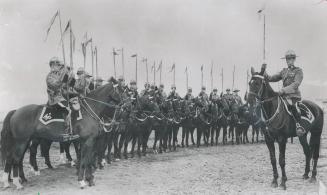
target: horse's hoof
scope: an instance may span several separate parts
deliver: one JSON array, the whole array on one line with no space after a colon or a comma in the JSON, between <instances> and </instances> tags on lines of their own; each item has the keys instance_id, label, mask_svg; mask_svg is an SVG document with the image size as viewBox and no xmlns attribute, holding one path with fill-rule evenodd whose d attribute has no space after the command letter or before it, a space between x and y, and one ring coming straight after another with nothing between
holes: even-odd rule
<instances>
[{"instance_id":1,"label":"horse's hoof","mask_svg":"<svg viewBox=\"0 0 327 195\"><path fill-rule=\"evenodd\" d=\"M17 178L13 178L13 183L16 187L17 190L23 189L23 187L19 181L19 180L18 176Z\"/></svg>"},{"instance_id":2,"label":"horse's hoof","mask_svg":"<svg viewBox=\"0 0 327 195\"><path fill-rule=\"evenodd\" d=\"M282 183L281 182L280 187L281 189L286 190L286 185Z\"/></svg>"},{"instance_id":3,"label":"horse's hoof","mask_svg":"<svg viewBox=\"0 0 327 195\"><path fill-rule=\"evenodd\" d=\"M316 177L310 177L312 178L308 181L311 183L315 183L317 181Z\"/></svg>"},{"instance_id":4,"label":"horse's hoof","mask_svg":"<svg viewBox=\"0 0 327 195\"><path fill-rule=\"evenodd\" d=\"M34 171L34 175L36 176L40 176L40 171L38 170L39 171Z\"/></svg>"},{"instance_id":5,"label":"horse's hoof","mask_svg":"<svg viewBox=\"0 0 327 195\"><path fill-rule=\"evenodd\" d=\"M304 174L303 176L303 180L304 178L305 180L308 179L309 179L309 178L308 174Z\"/></svg>"},{"instance_id":6,"label":"horse's hoof","mask_svg":"<svg viewBox=\"0 0 327 195\"><path fill-rule=\"evenodd\" d=\"M95 186L95 183L93 179L89 181L88 184L90 187L93 186Z\"/></svg>"},{"instance_id":7,"label":"horse's hoof","mask_svg":"<svg viewBox=\"0 0 327 195\"><path fill-rule=\"evenodd\" d=\"M85 181L86 180L83 180L79 182L81 190L82 189L84 189L87 185Z\"/></svg>"},{"instance_id":8,"label":"horse's hoof","mask_svg":"<svg viewBox=\"0 0 327 195\"><path fill-rule=\"evenodd\" d=\"M53 169L54 168L51 164L47 163L49 164L46 164L49 169Z\"/></svg>"},{"instance_id":9,"label":"horse's hoof","mask_svg":"<svg viewBox=\"0 0 327 195\"><path fill-rule=\"evenodd\" d=\"M271 184L271 187L276 188L278 187L277 181L273 181Z\"/></svg>"},{"instance_id":10,"label":"horse's hoof","mask_svg":"<svg viewBox=\"0 0 327 195\"><path fill-rule=\"evenodd\" d=\"M9 182L4 182L3 188L5 189L10 187L10 186Z\"/></svg>"},{"instance_id":11,"label":"horse's hoof","mask_svg":"<svg viewBox=\"0 0 327 195\"><path fill-rule=\"evenodd\" d=\"M27 183L27 179L25 178L21 178L21 183L24 184L22 183Z\"/></svg>"}]
</instances>

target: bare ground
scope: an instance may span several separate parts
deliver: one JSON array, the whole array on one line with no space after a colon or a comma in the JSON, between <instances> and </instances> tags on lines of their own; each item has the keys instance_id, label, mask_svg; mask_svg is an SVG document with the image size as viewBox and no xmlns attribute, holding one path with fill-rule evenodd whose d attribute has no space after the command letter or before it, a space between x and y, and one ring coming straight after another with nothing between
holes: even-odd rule
<instances>
[{"instance_id":1,"label":"bare ground","mask_svg":"<svg viewBox=\"0 0 327 195\"><path fill-rule=\"evenodd\" d=\"M285 191L279 188L271 188L270 183L272 179L272 171L267 146L263 143L240 145L221 145L210 147L203 146L199 148L194 147L186 148L177 148L177 152L170 152L162 154L156 154L150 153L145 157L118 161L106 166L104 170L98 170L95 174L95 179L96 185L82 190L80 189L77 181L76 170L68 165L58 165L59 155L58 147L53 147L51 151L51 159L56 168L52 170L45 168L44 159L38 156L38 163L41 168L41 176L34 176L27 165L28 152L25 157L25 166L24 168L28 181L23 190L18 191L11 188L0 191L0 194L95 194L318 194L318 183L311 183L307 180L302 179L305 164L303 151L297 138L294 138L294 144L288 143L286 152L287 190ZM318 174L317 178L327 184L327 133L325 128L322 140L321 156L318 163ZM278 151L278 147L276 143L276 151Z\"/></svg>"}]
</instances>

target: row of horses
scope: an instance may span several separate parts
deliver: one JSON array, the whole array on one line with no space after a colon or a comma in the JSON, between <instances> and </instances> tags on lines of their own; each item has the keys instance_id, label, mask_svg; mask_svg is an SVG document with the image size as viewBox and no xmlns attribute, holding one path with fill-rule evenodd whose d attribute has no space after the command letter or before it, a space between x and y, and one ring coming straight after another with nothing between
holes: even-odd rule
<instances>
[{"instance_id":1,"label":"row of horses","mask_svg":"<svg viewBox=\"0 0 327 195\"><path fill-rule=\"evenodd\" d=\"M176 150L177 146L177 137L179 129L182 128L182 138L181 145L188 147L190 137L193 144L200 146L202 138L205 145L212 145L217 144L221 128L223 132L223 144L227 144L227 127L231 138L231 142L234 143L234 134L236 143L243 143L247 141L247 130L251 124L257 136L256 141L262 124L255 110L251 110L245 105L236 107L227 103L224 99L206 103L197 98L192 101L187 101L180 99L160 99L155 96L145 95L133 101L120 93L115 86L115 80L111 79L109 83L93 91L86 97L80 98L82 120L76 120L76 112L72 112L72 124L74 131L80 138L73 141L61 143L61 150L65 150L68 160L72 160L69 151L69 146L73 142L77 158L76 166L78 171L78 177L81 187L85 187L88 182L90 186L94 185L93 171L95 167L103 168L105 160L110 163L112 159L111 152L113 147L114 158L128 157L127 148L131 142L130 156L134 156L135 146L139 156L146 155L150 133L154 131L155 135L153 150L157 152ZM13 173L13 183L18 188L22 188L20 181L26 181L22 163L26 150L30 149L30 163L37 173L38 167L36 161L37 147L41 144L41 152L48 167L52 168L49 156L50 147L52 142L58 140L63 131L63 123L53 123L45 125L38 121L43 105L28 105L8 113L5 119L1 133L1 159L5 166L2 181L5 187L9 186L11 169ZM195 144L193 134L196 128L197 139Z\"/></svg>"}]
</instances>

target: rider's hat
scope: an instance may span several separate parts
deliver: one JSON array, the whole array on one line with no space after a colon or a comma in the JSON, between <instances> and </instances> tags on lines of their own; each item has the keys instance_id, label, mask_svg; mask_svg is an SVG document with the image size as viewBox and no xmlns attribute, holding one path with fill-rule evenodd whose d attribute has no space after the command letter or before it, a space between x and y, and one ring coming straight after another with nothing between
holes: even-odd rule
<instances>
[{"instance_id":1,"label":"rider's hat","mask_svg":"<svg viewBox=\"0 0 327 195\"><path fill-rule=\"evenodd\" d=\"M136 84L136 82L133 78L130 82L131 86L133 84Z\"/></svg>"},{"instance_id":2,"label":"rider's hat","mask_svg":"<svg viewBox=\"0 0 327 195\"><path fill-rule=\"evenodd\" d=\"M191 92L192 92L192 88L190 87L188 87L188 91Z\"/></svg>"},{"instance_id":3,"label":"rider's hat","mask_svg":"<svg viewBox=\"0 0 327 195\"><path fill-rule=\"evenodd\" d=\"M118 81L124 81L124 77L122 75L118 77Z\"/></svg>"},{"instance_id":4,"label":"rider's hat","mask_svg":"<svg viewBox=\"0 0 327 195\"><path fill-rule=\"evenodd\" d=\"M154 89L155 88L155 84L153 82L150 87L152 88L150 89Z\"/></svg>"},{"instance_id":5,"label":"rider's hat","mask_svg":"<svg viewBox=\"0 0 327 195\"><path fill-rule=\"evenodd\" d=\"M175 88L176 90L176 86L177 85L173 84L172 83L171 88Z\"/></svg>"},{"instance_id":6,"label":"rider's hat","mask_svg":"<svg viewBox=\"0 0 327 195\"><path fill-rule=\"evenodd\" d=\"M207 87L203 86L202 85L201 90L206 90L206 88Z\"/></svg>"},{"instance_id":7,"label":"rider's hat","mask_svg":"<svg viewBox=\"0 0 327 195\"><path fill-rule=\"evenodd\" d=\"M226 91L230 91L229 87L228 89L227 87Z\"/></svg>"},{"instance_id":8,"label":"rider's hat","mask_svg":"<svg viewBox=\"0 0 327 195\"><path fill-rule=\"evenodd\" d=\"M160 88L164 88L164 84L160 84L159 86Z\"/></svg>"},{"instance_id":9,"label":"rider's hat","mask_svg":"<svg viewBox=\"0 0 327 195\"><path fill-rule=\"evenodd\" d=\"M84 75L85 73L85 77L92 77L92 75L85 71Z\"/></svg>"},{"instance_id":10,"label":"rider's hat","mask_svg":"<svg viewBox=\"0 0 327 195\"><path fill-rule=\"evenodd\" d=\"M80 75L85 73L84 68L83 67L79 67L77 71L77 75Z\"/></svg>"},{"instance_id":11,"label":"rider's hat","mask_svg":"<svg viewBox=\"0 0 327 195\"><path fill-rule=\"evenodd\" d=\"M53 62L54 63L60 64L60 61L58 57L53 57L49 60L49 64L50 66Z\"/></svg>"},{"instance_id":12,"label":"rider's hat","mask_svg":"<svg viewBox=\"0 0 327 195\"><path fill-rule=\"evenodd\" d=\"M287 52L286 50L285 56L280 59L293 58L294 58L298 57L293 50L288 50Z\"/></svg>"},{"instance_id":13,"label":"rider's hat","mask_svg":"<svg viewBox=\"0 0 327 195\"><path fill-rule=\"evenodd\" d=\"M213 91L218 91L216 87L215 88L214 86Z\"/></svg>"},{"instance_id":14,"label":"rider's hat","mask_svg":"<svg viewBox=\"0 0 327 195\"><path fill-rule=\"evenodd\" d=\"M99 82L103 82L104 81L101 77L97 77L96 81Z\"/></svg>"},{"instance_id":15,"label":"rider's hat","mask_svg":"<svg viewBox=\"0 0 327 195\"><path fill-rule=\"evenodd\" d=\"M241 90L236 89L232 92L239 92Z\"/></svg>"},{"instance_id":16,"label":"rider's hat","mask_svg":"<svg viewBox=\"0 0 327 195\"><path fill-rule=\"evenodd\" d=\"M147 82L145 82L144 87L149 86L151 85Z\"/></svg>"}]
</instances>

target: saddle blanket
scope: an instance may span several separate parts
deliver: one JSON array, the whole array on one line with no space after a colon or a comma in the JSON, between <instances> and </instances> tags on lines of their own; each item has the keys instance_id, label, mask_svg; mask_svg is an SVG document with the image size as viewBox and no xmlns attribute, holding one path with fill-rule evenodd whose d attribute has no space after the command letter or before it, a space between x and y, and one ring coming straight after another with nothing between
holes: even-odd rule
<instances>
[{"instance_id":1,"label":"saddle blanket","mask_svg":"<svg viewBox=\"0 0 327 195\"><path fill-rule=\"evenodd\" d=\"M315 118L313 114L309 108L303 103L301 102L297 102L296 107L299 110L301 114L301 119L304 120L308 121L311 125L312 123L313 122ZM288 108L288 104L286 100L284 99L282 99L287 112L288 112L289 115L292 115L291 111Z\"/></svg>"},{"instance_id":2,"label":"saddle blanket","mask_svg":"<svg viewBox=\"0 0 327 195\"><path fill-rule=\"evenodd\" d=\"M44 106L40 115L39 120L42 124L47 125L53 122L60 122L64 123L65 121L64 115L61 111L57 109L52 107ZM82 115L80 110L79 110L77 115L76 120L80 120L82 119Z\"/></svg>"}]
</instances>

